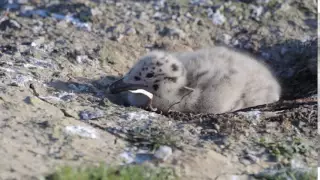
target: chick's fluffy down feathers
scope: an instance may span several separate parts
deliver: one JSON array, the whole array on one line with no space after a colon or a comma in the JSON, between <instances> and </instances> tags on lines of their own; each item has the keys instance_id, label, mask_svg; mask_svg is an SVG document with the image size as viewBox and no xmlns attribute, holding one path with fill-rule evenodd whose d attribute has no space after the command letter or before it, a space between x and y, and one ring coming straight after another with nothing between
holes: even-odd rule
<instances>
[{"instance_id":1,"label":"chick's fluffy down feathers","mask_svg":"<svg viewBox=\"0 0 320 180\"><path fill-rule=\"evenodd\" d=\"M253 57L248 55L223 46L218 46L210 49L203 49L192 52L169 53L156 51L143 56L140 60L125 76L124 83L131 84L141 87L154 95L152 101L152 106L167 113L168 109L183 112L206 113L222 113L258 105L271 103L279 100L281 92L280 85L267 66ZM141 94L131 94L129 102L134 106L141 98Z\"/></svg>"}]
</instances>

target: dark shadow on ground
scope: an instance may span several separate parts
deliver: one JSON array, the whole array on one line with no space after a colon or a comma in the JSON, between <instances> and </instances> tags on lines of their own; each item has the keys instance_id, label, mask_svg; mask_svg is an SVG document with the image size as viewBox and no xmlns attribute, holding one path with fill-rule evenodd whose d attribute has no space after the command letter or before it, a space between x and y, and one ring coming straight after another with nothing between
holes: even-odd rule
<instances>
[{"instance_id":1,"label":"dark shadow on ground","mask_svg":"<svg viewBox=\"0 0 320 180\"><path fill-rule=\"evenodd\" d=\"M261 52L266 52L269 57L264 59L270 65L272 69L278 72L277 76L283 88L282 99L289 100L300 98L305 98L317 94L317 52L318 48L317 42L317 38L303 42L294 39L288 40L282 43L279 43L273 46L263 46L258 50Z\"/></svg>"}]
</instances>

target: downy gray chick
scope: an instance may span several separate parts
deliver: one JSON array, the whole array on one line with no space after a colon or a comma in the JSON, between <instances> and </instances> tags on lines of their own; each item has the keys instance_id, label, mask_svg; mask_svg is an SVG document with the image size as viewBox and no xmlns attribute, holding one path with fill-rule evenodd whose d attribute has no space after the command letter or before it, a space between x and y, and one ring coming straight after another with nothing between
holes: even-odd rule
<instances>
[{"instance_id":1,"label":"downy gray chick","mask_svg":"<svg viewBox=\"0 0 320 180\"><path fill-rule=\"evenodd\" d=\"M152 107L156 108L164 112L171 110L183 112L204 113L221 113L233 111L245 108L274 102L279 100L281 93L281 88L278 82L269 69L262 63L257 60L253 57L241 52L222 46L218 46L208 49L203 49L192 52L169 53L160 51L153 51L142 57L123 78L113 83L109 87L109 92L114 93L130 90L143 89L153 94L153 98L151 102ZM148 104L147 98L140 94L130 94L128 98L131 105L138 105L145 108Z\"/></svg>"}]
</instances>

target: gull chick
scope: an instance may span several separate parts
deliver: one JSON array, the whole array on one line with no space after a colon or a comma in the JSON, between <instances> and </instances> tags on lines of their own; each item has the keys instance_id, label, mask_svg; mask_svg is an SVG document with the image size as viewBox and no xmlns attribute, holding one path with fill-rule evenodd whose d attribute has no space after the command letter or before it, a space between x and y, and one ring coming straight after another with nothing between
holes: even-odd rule
<instances>
[{"instance_id":1,"label":"gull chick","mask_svg":"<svg viewBox=\"0 0 320 180\"><path fill-rule=\"evenodd\" d=\"M131 93L128 99L130 104L134 106L138 104L141 107L151 106L163 112L167 112L171 110L183 112L204 113L223 113L238 110L244 108L275 102L279 100L281 93L281 88L278 82L266 65L249 55L224 46L218 46L208 49L202 49L191 52L187 52L169 53L161 51L153 51L142 57L123 78L113 83L109 87L109 92L113 93L141 89L151 93L152 97L147 97L140 93Z\"/></svg>"}]
</instances>

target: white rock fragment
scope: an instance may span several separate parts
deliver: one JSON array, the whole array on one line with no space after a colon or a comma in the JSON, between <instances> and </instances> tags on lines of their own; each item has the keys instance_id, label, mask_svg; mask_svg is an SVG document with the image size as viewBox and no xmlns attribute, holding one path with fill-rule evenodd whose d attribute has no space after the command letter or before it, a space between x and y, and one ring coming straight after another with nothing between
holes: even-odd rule
<instances>
[{"instance_id":1,"label":"white rock fragment","mask_svg":"<svg viewBox=\"0 0 320 180\"><path fill-rule=\"evenodd\" d=\"M120 154L121 159L124 161L124 164L129 164L133 163L135 158L133 153L129 152L124 152Z\"/></svg>"},{"instance_id":2,"label":"white rock fragment","mask_svg":"<svg viewBox=\"0 0 320 180\"><path fill-rule=\"evenodd\" d=\"M5 71L8 72L15 72L15 70L8 68L0 67L0 69Z\"/></svg>"},{"instance_id":3,"label":"white rock fragment","mask_svg":"<svg viewBox=\"0 0 320 180\"><path fill-rule=\"evenodd\" d=\"M214 13L212 17L212 20L213 24L218 25L222 25L226 20L225 16L223 14L222 15L218 9L217 12Z\"/></svg>"},{"instance_id":4,"label":"white rock fragment","mask_svg":"<svg viewBox=\"0 0 320 180\"><path fill-rule=\"evenodd\" d=\"M27 63L25 63L24 65L23 63L23 67L28 68L37 68L42 69L44 68L40 67Z\"/></svg>"},{"instance_id":5,"label":"white rock fragment","mask_svg":"<svg viewBox=\"0 0 320 180\"><path fill-rule=\"evenodd\" d=\"M203 5L208 2L205 0L190 0L189 2L193 5Z\"/></svg>"},{"instance_id":6,"label":"white rock fragment","mask_svg":"<svg viewBox=\"0 0 320 180\"><path fill-rule=\"evenodd\" d=\"M130 121L133 120L140 120L144 119L145 120L150 118L151 117L155 117L156 115L155 113L143 112L128 112L130 113L125 113L124 115L125 119Z\"/></svg>"},{"instance_id":7,"label":"white rock fragment","mask_svg":"<svg viewBox=\"0 0 320 180\"><path fill-rule=\"evenodd\" d=\"M81 22L80 20L69 15L65 16L60 14L54 13L52 13L51 16L56 19L60 20L64 20L64 21L72 23L72 24L81 29L84 29L88 31L91 31L91 25L88 23Z\"/></svg>"},{"instance_id":8,"label":"white rock fragment","mask_svg":"<svg viewBox=\"0 0 320 180\"><path fill-rule=\"evenodd\" d=\"M228 34L223 34L223 42L226 44L230 44L232 38L233 37Z\"/></svg>"},{"instance_id":9,"label":"white rock fragment","mask_svg":"<svg viewBox=\"0 0 320 180\"><path fill-rule=\"evenodd\" d=\"M34 40L31 44L32 47L40 46L41 45L45 42L45 38L41 36L41 37L38 38Z\"/></svg>"},{"instance_id":10,"label":"white rock fragment","mask_svg":"<svg viewBox=\"0 0 320 180\"><path fill-rule=\"evenodd\" d=\"M160 146L158 150L155 151L154 156L154 157L163 161L167 160L172 154L172 148L168 146Z\"/></svg>"},{"instance_id":11,"label":"white rock fragment","mask_svg":"<svg viewBox=\"0 0 320 180\"><path fill-rule=\"evenodd\" d=\"M85 137L94 139L98 138L98 137L95 130L93 128L77 125L75 126L66 126L65 128L65 132L68 134L78 135L82 137Z\"/></svg>"},{"instance_id":12,"label":"white rock fragment","mask_svg":"<svg viewBox=\"0 0 320 180\"><path fill-rule=\"evenodd\" d=\"M153 16L153 18L158 19L163 19L161 17L164 15L160 12L156 12Z\"/></svg>"},{"instance_id":13,"label":"white rock fragment","mask_svg":"<svg viewBox=\"0 0 320 180\"><path fill-rule=\"evenodd\" d=\"M120 154L120 158L124 161L120 164L124 165L125 164L129 164L134 163L139 164L143 163L147 161L151 161L154 157L153 158L153 154L148 151L138 150L141 152L138 152L126 151Z\"/></svg>"},{"instance_id":14,"label":"white rock fragment","mask_svg":"<svg viewBox=\"0 0 320 180\"><path fill-rule=\"evenodd\" d=\"M261 111L255 110L257 111L242 112L240 112L238 113L246 117L247 120L251 122L255 125L261 120Z\"/></svg>"},{"instance_id":15,"label":"white rock fragment","mask_svg":"<svg viewBox=\"0 0 320 180\"><path fill-rule=\"evenodd\" d=\"M92 16L96 16L101 15L103 14L101 10L97 7L92 9L91 8L91 12Z\"/></svg>"},{"instance_id":16,"label":"white rock fragment","mask_svg":"<svg viewBox=\"0 0 320 180\"><path fill-rule=\"evenodd\" d=\"M28 76L24 76L20 74L19 74L15 76L12 81L12 84L14 84L18 86L24 86L25 84L26 83L34 80L33 79L33 78Z\"/></svg>"},{"instance_id":17,"label":"white rock fragment","mask_svg":"<svg viewBox=\"0 0 320 180\"><path fill-rule=\"evenodd\" d=\"M56 94L56 96L40 96L41 99L49 100L58 101L69 101L77 96L73 93L65 92L60 93Z\"/></svg>"},{"instance_id":18,"label":"white rock fragment","mask_svg":"<svg viewBox=\"0 0 320 180\"><path fill-rule=\"evenodd\" d=\"M86 55L80 55L76 57L76 61L80 64L81 64L88 61L88 56Z\"/></svg>"},{"instance_id":19,"label":"white rock fragment","mask_svg":"<svg viewBox=\"0 0 320 180\"><path fill-rule=\"evenodd\" d=\"M250 7L252 10L251 17L257 20L259 20L261 15L262 15L264 9L263 6L260 6L250 5Z\"/></svg>"},{"instance_id":20,"label":"white rock fragment","mask_svg":"<svg viewBox=\"0 0 320 180\"><path fill-rule=\"evenodd\" d=\"M42 60L34 58L29 58L27 61L30 63L25 63L23 66L27 68L37 68L41 69L46 68L50 68L54 69L56 68L55 66L50 59Z\"/></svg>"}]
</instances>

